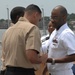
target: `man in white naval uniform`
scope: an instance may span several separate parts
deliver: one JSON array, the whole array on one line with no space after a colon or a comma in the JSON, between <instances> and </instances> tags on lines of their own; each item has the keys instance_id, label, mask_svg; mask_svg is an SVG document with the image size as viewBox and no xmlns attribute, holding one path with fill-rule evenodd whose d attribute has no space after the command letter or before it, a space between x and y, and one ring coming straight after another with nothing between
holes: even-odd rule
<instances>
[{"instance_id":1,"label":"man in white naval uniform","mask_svg":"<svg viewBox=\"0 0 75 75\"><path fill-rule=\"evenodd\" d=\"M73 75L72 68L71 70L73 63L71 62L75 61L75 35L72 31L68 26L66 22L67 18L67 12L66 8L60 5L57 6L52 10L51 15L51 22L52 22L54 27L56 28L51 35L49 41L50 41L49 46L49 50L47 62L47 66L48 70L51 74L52 75Z\"/></svg>"}]
</instances>

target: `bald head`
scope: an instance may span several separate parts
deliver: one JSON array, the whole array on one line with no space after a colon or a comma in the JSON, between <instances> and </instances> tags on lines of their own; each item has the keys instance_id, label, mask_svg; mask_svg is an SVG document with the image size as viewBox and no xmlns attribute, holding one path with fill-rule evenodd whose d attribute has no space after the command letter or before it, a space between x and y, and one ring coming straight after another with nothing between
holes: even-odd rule
<instances>
[{"instance_id":1,"label":"bald head","mask_svg":"<svg viewBox=\"0 0 75 75\"><path fill-rule=\"evenodd\" d=\"M61 5L56 6L53 10L58 10L59 11L61 15L67 16L67 11L65 7Z\"/></svg>"}]
</instances>

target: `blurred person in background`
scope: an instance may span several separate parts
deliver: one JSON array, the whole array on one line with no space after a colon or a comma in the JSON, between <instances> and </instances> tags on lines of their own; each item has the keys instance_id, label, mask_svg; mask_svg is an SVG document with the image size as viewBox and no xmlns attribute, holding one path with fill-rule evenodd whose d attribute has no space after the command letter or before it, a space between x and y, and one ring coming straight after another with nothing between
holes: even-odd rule
<instances>
[{"instance_id":1,"label":"blurred person in background","mask_svg":"<svg viewBox=\"0 0 75 75\"><path fill-rule=\"evenodd\" d=\"M75 75L75 62L73 62L72 71L73 69L73 74Z\"/></svg>"},{"instance_id":2,"label":"blurred person in background","mask_svg":"<svg viewBox=\"0 0 75 75\"><path fill-rule=\"evenodd\" d=\"M55 27L54 29L53 25L51 21L48 23L48 27L49 37L47 37L48 39L43 42L42 43L42 47L41 51L43 52L40 53L48 53L49 51L49 47L50 41L49 40L51 33L54 31ZM48 74L47 64L44 64L44 68L42 72L42 75L44 75ZM49 72L49 74L50 74L50 73Z\"/></svg>"},{"instance_id":3,"label":"blurred person in background","mask_svg":"<svg viewBox=\"0 0 75 75\"><path fill-rule=\"evenodd\" d=\"M42 50L41 48L42 53L48 53L48 51L49 39L51 34L54 30L56 28L54 28L52 23L51 20L48 24L48 33L50 33L46 36L44 40L41 39L42 43Z\"/></svg>"},{"instance_id":4,"label":"blurred person in background","mask_svg":"<svg viewBox=\"0 0 75 75\"><path fill-rule=\"evenodd\" d=\"M51 34L54 29L51 22L49 22L48 25L48 33L50 33L46 35L41 37L41 41L43 42L49 39L49 38Z\"/></svg>"}]
</instances>

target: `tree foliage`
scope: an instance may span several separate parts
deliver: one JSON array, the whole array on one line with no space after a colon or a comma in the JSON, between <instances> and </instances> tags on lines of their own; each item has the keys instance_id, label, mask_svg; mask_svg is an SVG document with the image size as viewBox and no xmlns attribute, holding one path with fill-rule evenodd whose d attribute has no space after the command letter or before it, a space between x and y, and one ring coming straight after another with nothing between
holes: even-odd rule
<instances>
[{"instance_id":1,"label":"tree foliage","mask_svg":"<svg viewBox=\"0 0 75 75\"><path fill-rule=\"evenodd\" d=\"M41 21L39 22L38 27L41 29L43 29L43 25L45 28L46 30L48 26L48 22L50 21L50 17L48 16L44 16L46 17L42 17ZM67 21L70 27L73 28L72 24L71 26L70 23L71 21L75 21L75 14L73 12L72 14L68 14ZM8 22L7 24L8 21L4 19L0 19L0 28L4 28L4 29L8 28ZM43 24L43 18L44 20L44 26Z\"/></svg>"}]
</instances>

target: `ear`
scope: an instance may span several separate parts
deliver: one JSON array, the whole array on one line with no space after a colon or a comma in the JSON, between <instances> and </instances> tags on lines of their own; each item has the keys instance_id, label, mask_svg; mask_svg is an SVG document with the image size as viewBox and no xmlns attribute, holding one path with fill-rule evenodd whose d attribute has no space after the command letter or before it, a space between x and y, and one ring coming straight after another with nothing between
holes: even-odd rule
<instances>
[{"instance_id":1,"label":"ear","mask_svg":"<svg viewBox=\"0 0 75 75\"><path fill-rule=\"evenodd\" d=\"M38 16L38 12L37 12L34 13L36 18Z\"/></svg>"},{"instance_id":2,"label":"ear","mask_svg":"<svg viewBox=\"0 0 75 75\"><path fill-rule=\"evenodd\" d=\"M63 19L66 19L68 17L65 15L63 15Z\"/></svg>"}]
</instances>

